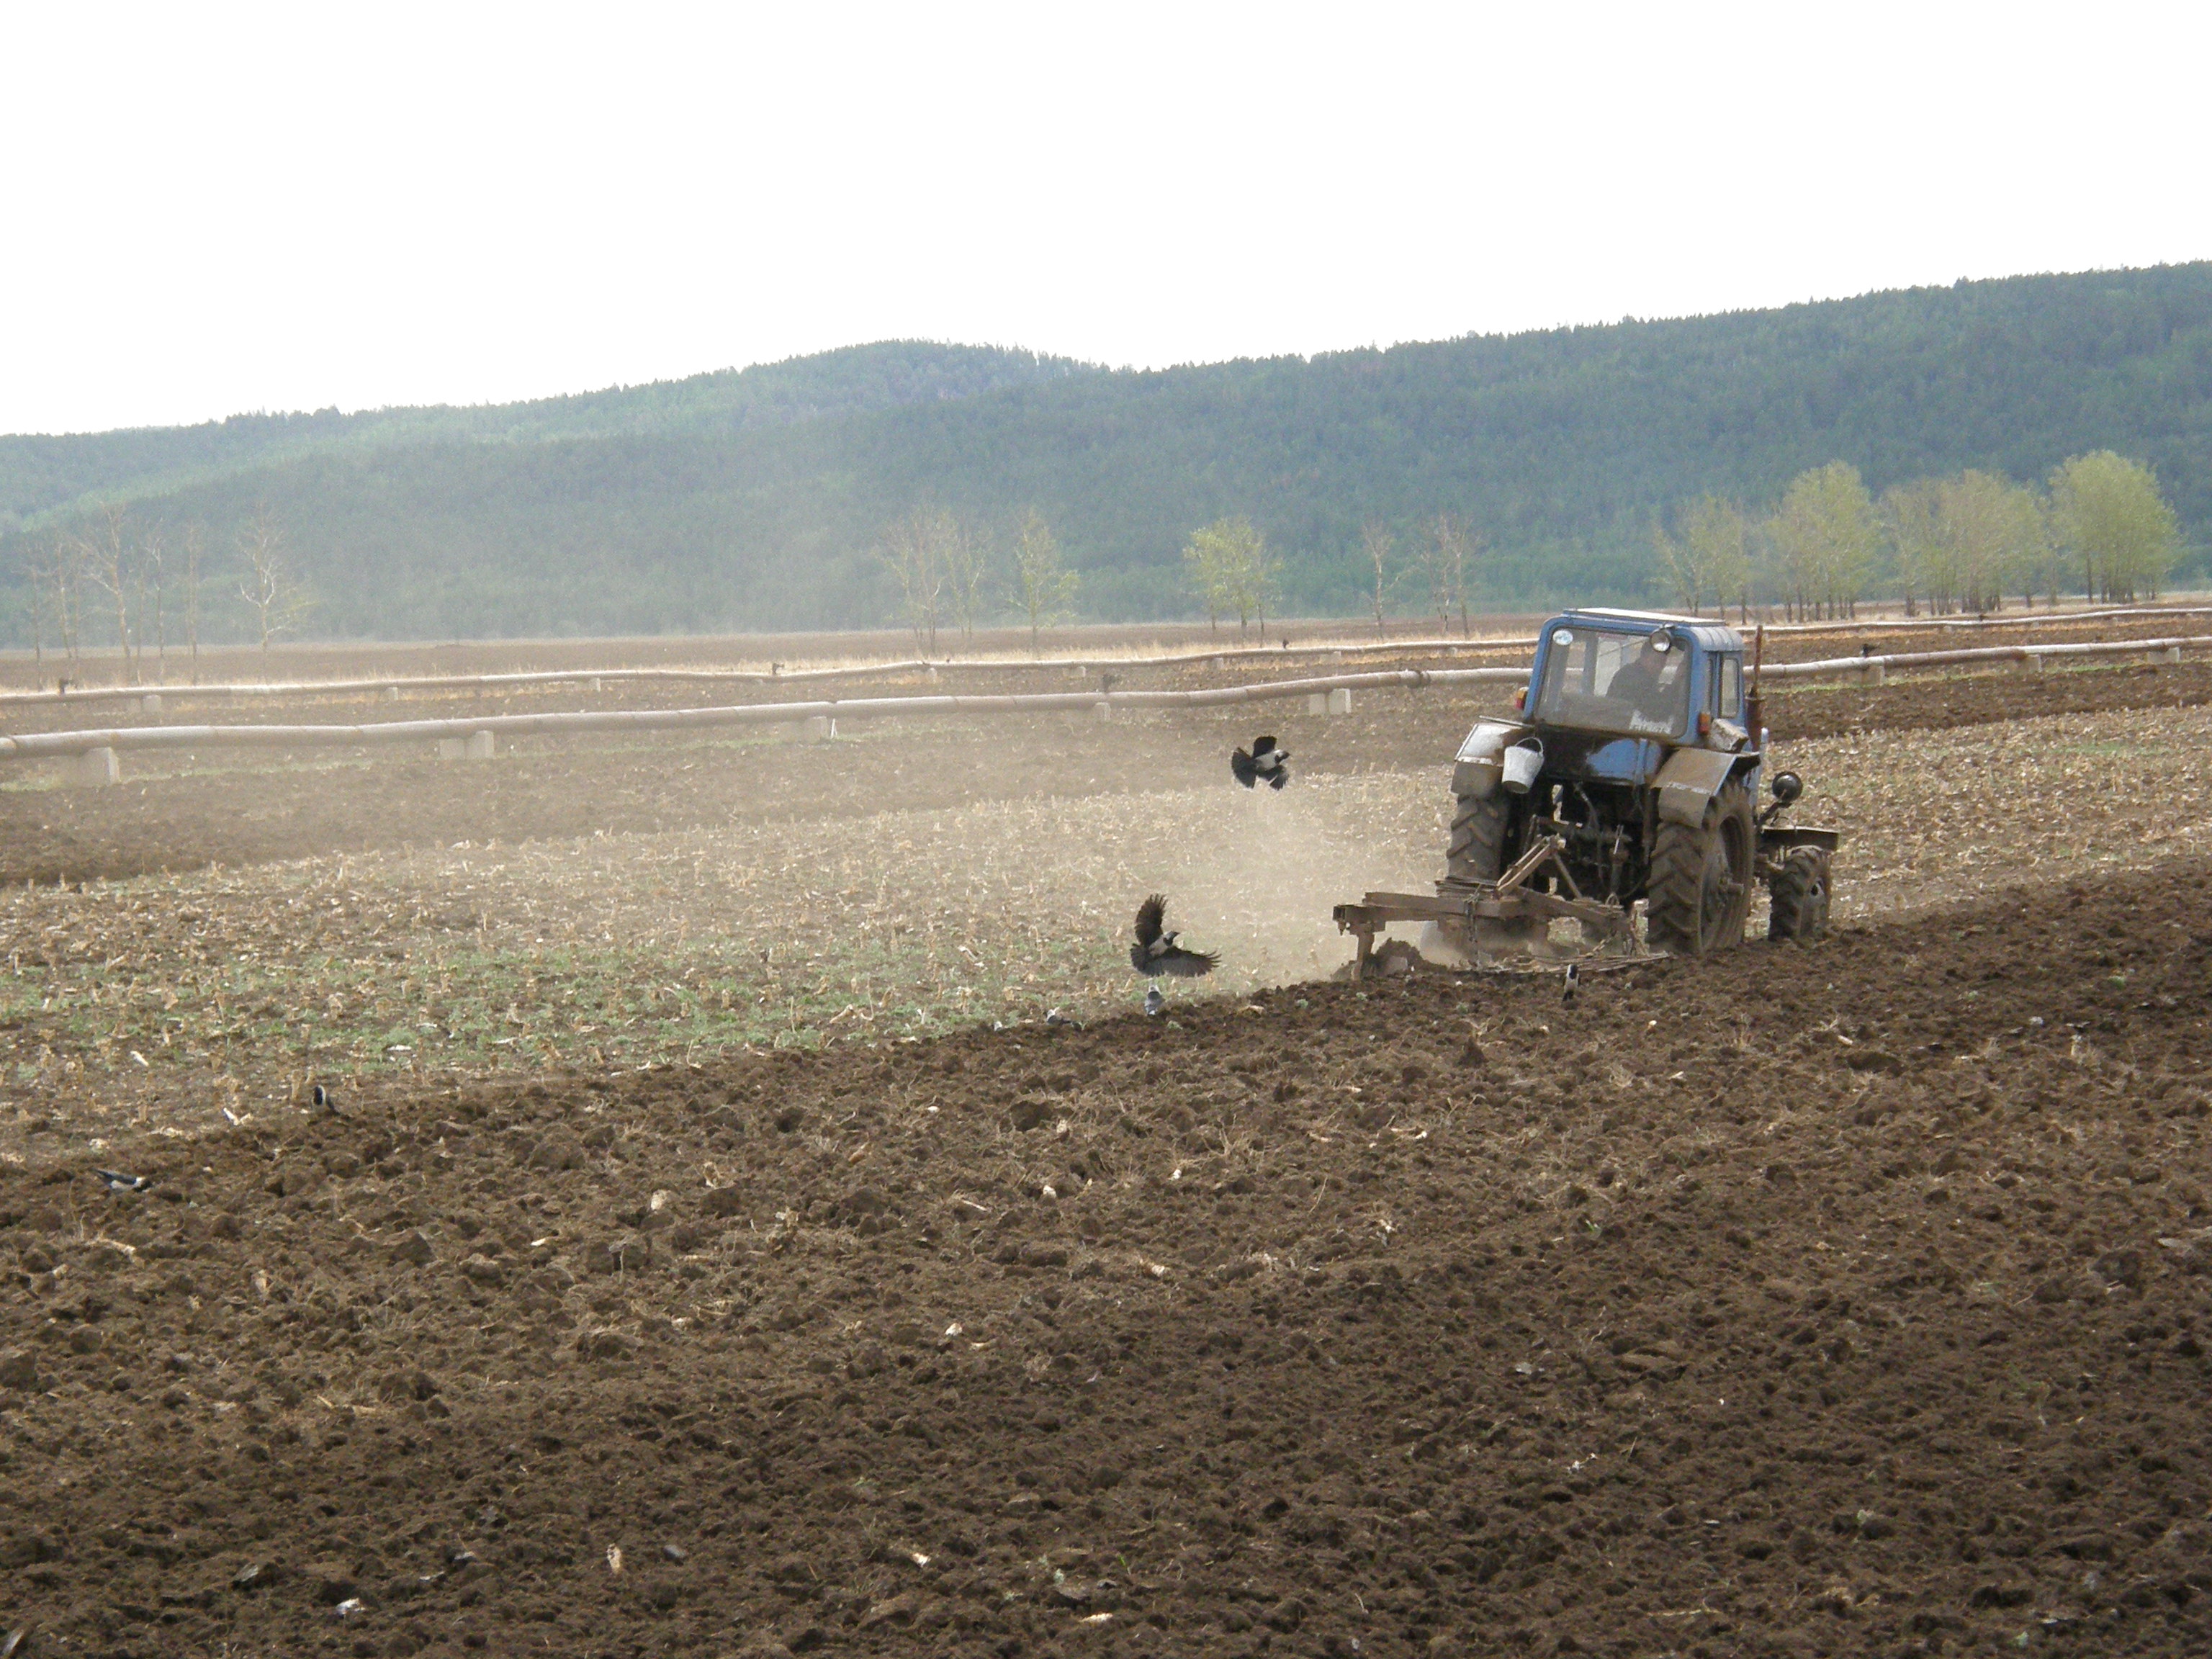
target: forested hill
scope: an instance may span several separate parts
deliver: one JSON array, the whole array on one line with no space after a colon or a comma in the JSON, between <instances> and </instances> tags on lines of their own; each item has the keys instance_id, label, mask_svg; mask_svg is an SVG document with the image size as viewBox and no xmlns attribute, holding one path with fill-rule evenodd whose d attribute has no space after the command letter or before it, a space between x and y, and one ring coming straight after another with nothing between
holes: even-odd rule
<instances>
[{"instance_id":1,"label":"forested hill","mask_svg":"<svg viewBox=\"0 0 2212 1659\"><path fill-rule=\"evenodd\" d=\"M400 408L370 411L244 415L191 427L127 429L93 434L0 436L0 530L70 507L88 495L141 497L306 454L456 442L532 442L568 438L683 434L726 436L802 421L950 400L1091 371L1087 366L1019 350L888 341L738 370L726 369L679 380L501 405Z\"/></svg>"},{"instance_id":2,"label":"forested hill","mask_svg":"<svg viewBox=\"0 0 2212 1659\"><path fill-rule=\"evenodd\" d=\"M1408 533L1425 514L1460 513L1487 542L1478 574L1483 598L1506 603L1652 595L1653 517L1705 490L1768 504L1796 471L1839 458L1858 466L1872 488L1974 465L2039 482L2065 456L2107 446L2153 464L2197 546L2212 524L2212 263L2147 270L2009 279L1693 319L1641 322L1149 373L1079 372L1048 362L998 389L776 423L640 422L614 433L590 399L562 400L562 423L509 410L471 411L478 428L371 446L343 443L150 493L137 511L150 518L201 520L219 549L258 501L280 514L319 598L318 631L406 635L837 625L891 620L893 596L870 550L886 522L925 501L1002 527L1030 504L1047 515L1084 575L1079 609L1102 617L1188 613L1179 552L1192 529L1222 514L1249 513L1283 559L1282 596L1291 610L1351 611L1359 605L1358 526L1376 517Z\"/></svg>"}]
</instances>

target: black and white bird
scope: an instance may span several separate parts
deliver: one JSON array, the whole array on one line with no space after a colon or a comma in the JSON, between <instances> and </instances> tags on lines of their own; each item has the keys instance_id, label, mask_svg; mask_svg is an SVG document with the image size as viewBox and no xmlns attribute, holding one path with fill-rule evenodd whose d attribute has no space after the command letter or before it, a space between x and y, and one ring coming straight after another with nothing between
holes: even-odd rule
<instances>
[{"instance_id":1,"label":"black and white bird","mask_svg":"<svg viewBox=\"0 0 2212 1659\"><path fill-rule=\"evenodd\" d=\"M1131 965L1138 973L1152 977L1164 974L1181 977L1194 977L1208 974L1219 962L1218 954L1200 952L1178 945L1178 933L1163 930L1166 898L1158 894L1148 896L1139 908L1134 926L1135 940L1130 951Z\"/></svg>"},{"instance_id":2,"label":"black and white bird","mask_svg":"<svg viewBox=\"0 0 2212 1659\"><path fill-rule=\"evenodd\" d=\"M139 1192L148 1190L153 1184L149 1178L141 1176L133 1176L106 1170L95 1170L95 1175L111 1192Z\"/></svg>"},{"instance_id":3,"label":"black and white bird","mask_svg":"<svg viewBox=\"0 0 2212 1659\"><path fill-rule=\"evenodd\" d=\"M1273 736L1265 735L1255 738L1249 751L1241 748L1235 750L1230 760L1233 777L1248 790L1254 787L1258 781L1266 781L1273 789L1281 791L1290 779L1287 766L1289 753L1279 747Z\"/></svg>"},{"instance_id":4,"label":"black and white bird","mask_svg":"<svg viewBox=\"0 0 2212 1659\"><path fill-rule=\"evenodd\" d=\"M1564 1004L1571 1005L1575 1001L1579 985L1580 977L1578 963L1571 963L1565 973L1563 999Z\"/></svg>"},{"instance_id":5,"label":"black and white bird","mask_svg":"<svg viewBox=\"0 0 2212 1659\"><path fill-rule=\"evenodd\" d=\"M336 1102L333 1091L322 1084L316 1084L312 1086L311 1100L313 1106L328 1109L336 1109Z\"/></svg>"},{"instance_id":6,"label":"black and white bird","mask_svg":"<svg viewBox=\"0 0 2212 1659\"><path fill-rule=\"evenodd\" d=\"M1144 1012L1149 1017L1156 1017L1164 1012L1167 1006L1166 1000L1157 985L1147 988L1143 1004Z\"/></svg>"}]
</instances>

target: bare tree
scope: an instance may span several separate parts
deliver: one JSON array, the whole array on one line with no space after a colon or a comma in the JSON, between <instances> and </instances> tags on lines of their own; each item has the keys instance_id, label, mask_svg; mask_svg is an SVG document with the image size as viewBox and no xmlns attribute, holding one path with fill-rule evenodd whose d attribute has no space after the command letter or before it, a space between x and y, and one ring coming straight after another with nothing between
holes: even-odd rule
<instances>
[{"instance_id":1,"label":"bare tree","mask_svg":"<svg viewBox=\"0 0 2212 1659\"><path fill-rule=\"evenodd\" d=\"M1033 656L1041 654L1041 631L1043 625L1061 619L1073 599L1079 580L1077 573L1066 568L1060 546L1048 524L1034 507L1028 511L1018 535L1014 552L1014 596L1020 609L1027 617L1031 628Z\"/></svg>"},{"instance_id":2,"label":"bare tree","mask_svg":"<svg viewBox=\"0 0 2212 1659\"><path fill-rule=\"evenodd\" d=\"M964 641L972 640L975 626L981 617L990 586L994 550L989 529L954 514L938 514L941 560L949 605Z\"/></svg>"},{"instance_id":3,"label":"bare tree","mask_svg":"<svg viewBox=\"0 0 2212 1659\"><path fill-rule=\"evenodd\" d=\"M899 586L904 614L925 656L934 653L947 574L942 554L945 538L944 514L919 505L886 528L876 552L877 560Z\"/></svg>"},{"instance_id":4,"label":"bare tree","mask_svg":"<svg viewBox=\"0 0 2212 1659\"><path fill-rule=\"evenodd\" d=\"M182 537L183 545L185 614L192 683L198 684L199 630L202 596L202 563L205 540L201 526L195 521L186 524Z\"/></svg>"},{"instance_id":5,"label":"bare tree","mask_svg":"<svg viewBox=\"0 0 2212 1659\"><path fill-rule=\"evenodd\" d=\"M1397 550L1395 536L1381 520L1369 520L1362 527L1362 548L1372 568L1371 604L1379 634L1388 636L1384 614L1385 598L1390 579L1387 568L1395 563Z\"/></svg>"},{"instance_id":6,"label":"bare tree","mask_svg":"<svg viewBox=\"0 0 2212 1659\"><path fill-rule=\"evenodd\" d=\"M237 592L253 614L265 673L270 642L277 634L291 629L306 613L310 601L292 573L281 521L266 502L259 503L240 532L239 547L248 564Z\"/></svg>"},{"instance_id":7,"label":"bare tree","mask_svg":"<svg viewBox=\"0 0 2212 1659\"><path fill-rule=\"evenodd\" d=\"M61 647L63 633L60 599L60 555L58 539L49 533L27 540L23 546L22 560L30 594L30 613L33 633L34 662L43 664L46 626L51 621L57 625L57 647Z\"/></svg>"},{"instance_id":8,"label":"bare tree","mask_svg":"<svg viewBox=\"0 0 2212 1659\"><path fill-rule=\"evenodd\" d=\"M80 544L75 537L50 534L44 538L43 552L36 556L33 572L33 583L46 591L50 616L56 625L58 644L66 660L74 665L80 654L82 557Z\"/></svg>"},{"instance_id":9,"label":"bare tree","mask_svg":"<svg viewBox=\"0 0 2212 1659\"><path fill-rule=\"evenodd\" d=\"M76 536L83 570L92 582L107 594L113 609L117 640L126 683L135 684L138 677L132 661L131 595L137 583L135 549L126 533L127 509L121 502L102 504L88 526Z\"/></svg>"},{"instance_id":10,"label":"bare tree","mask_svg":"<svg viewBox=\"0 0 2212 1659\"><path fill-rule=\"evenodd\" d=\"M139 536L134 567L134 610L137 615L141 662L149 618L157 658L156 679L166 679L166 634L165 595L167 571L167 545L159 526L148 526Z\"/></svg>"},{"instance_id":11,"label":"bare tree","mask_svg":"<svg viewBox=\"0 0 2212 1659\"><path fill-rule=\"evenodd\" d=\"M1458 612L1463 637L1472 634L1468 597L1474 562L1480 550L1480 540L1453 514L1440 512L1428 525L1419 553L1419 562L1439 624L1448 629L1455 607Z\"/></svg>"}]
</instances>

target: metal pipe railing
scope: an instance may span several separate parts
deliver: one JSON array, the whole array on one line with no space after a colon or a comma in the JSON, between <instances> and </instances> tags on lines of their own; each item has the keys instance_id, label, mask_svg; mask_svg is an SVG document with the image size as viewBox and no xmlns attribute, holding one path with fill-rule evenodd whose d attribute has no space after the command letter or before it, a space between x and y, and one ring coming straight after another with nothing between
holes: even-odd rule
<instances>
[{"instance_id":1,"label":"metal pipe railing","mask_svg":"<svg viewBox=\"0 0 2212 1659\"><path fill-rule=\"evenodd\" d=\"M757 684L817 684L905 673L1105 672L1326 656L1358 658L1417 653L1458 654L1532 650L1536 641L1529 638L1443 638L1322 643L1282 647L1228 647L1146 657L1109 656L1042 659L904 659L799 670L644 667L528 671L485 674L370 677L336 680L79 687L70 690L0 691L0 706L125 701L155 696L168 699L236 699L519 688L592 682ZM1925 631L2036 626L2146 617L2212 616L2212 607L2141 607L1988 617L1928 618L1882 617L1854 621L1768 625L1768 635L1796 637L1880 630Z\"/></svg>"},{"instance_id":2,"label":"metal pipe railing","mask_svg":"<svg viewBox=\"0 0 2212 1659\"><path fill-rule=\"evenodd\" d=\"M1203 689L835 699L668 710L580 711L331 725L179 725L0 736L0 760L65 757L104 749L120 751L230 746L281 747L348 747L468 738L478 733L527 736L598 732L681 730L735 725L794 723L818 717L852 719L918 714L983 715L1104 708L1200 708L1352 690L1516 683L1526 678L1524 667L1388 670ZM2212 635L1855 656L1762 666L1762 677L1787 679L1982 663L2171 653L2212 647Z\"/></svg>"},{"instance_id":3,"label":"metal pipe railing","mask_svg":"<svg viewBox=\"0 0 2212 1659\"><path fill-rule=\"evenodd\" d=\"M815 718L848 719L920 714L988 714L1115 708L1209 708L1365 688L1417 689L1431 685L1518 682L1525 673L1518 668L1384 671L1191 690L1094 691L990 696L953 695L820 701L670 710L587 711L332 725L205 725L129 727L0 737L0 760L65 757L102 749L123 751L232 746L276 747L347 747L468 738L483 732L514 737L600 732L683 730L734 725L794 723Z\"/></svg>"}]
</instances>

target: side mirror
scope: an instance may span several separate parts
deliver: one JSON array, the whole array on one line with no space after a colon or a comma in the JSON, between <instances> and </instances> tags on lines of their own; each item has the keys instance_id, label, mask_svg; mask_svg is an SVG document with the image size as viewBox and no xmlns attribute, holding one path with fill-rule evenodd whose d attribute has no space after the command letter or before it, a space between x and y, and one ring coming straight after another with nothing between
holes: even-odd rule
<instances>
[{"instance_id":1,"label":"side mirror","mask_svg":"<svg viewBox=\"0 0 2212 1659\"><path fill-rule=\"evenodd\" d=\"M1794 772L1785 770L1778 773L1771 781L1771 793L1778 805L1786 806L1798 799L1803 793L1802 779Z\"/></svg>"}]
</instances>

